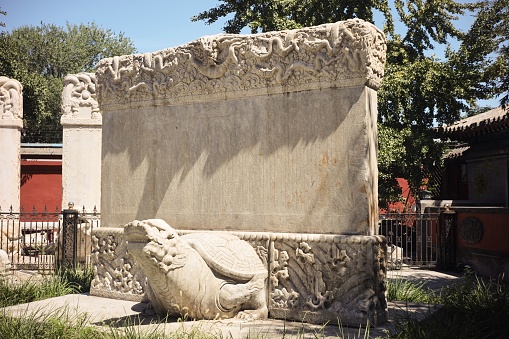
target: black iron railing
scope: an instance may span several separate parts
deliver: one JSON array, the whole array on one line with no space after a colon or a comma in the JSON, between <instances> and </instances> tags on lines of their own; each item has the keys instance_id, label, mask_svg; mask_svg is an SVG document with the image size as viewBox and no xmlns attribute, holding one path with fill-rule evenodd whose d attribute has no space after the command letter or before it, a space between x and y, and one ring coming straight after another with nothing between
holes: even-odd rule
<instances>
[{"instance_id":1,"label":"black iron railing","mask_svg":"<svg viewBox=\"0 0 509 339\"><path fill-rule=\"evenodd\" d=\"M93 229L100 226L100 215L95 209L89 212L84 209L80 211L72 210L76 218L72 220L73 224L69 224L64 217L67 210L50 212L46 208L41 213L33 209L27 213L23 207L20 212L14 212L11 206L7 211L0 210L0 248L7 253L12 270L34 270L46 273L53 272L58 265L70 265L74 266L78 264L89 265L92 248L92 241L91 234ZM72 235L72 246L69 245L68 235L70 231ZM63 232L64 228L67 234L65 238Z\"/></svg>"},{"instance_id":2,"label":"black iron railing","mask_svg":"<svg viewBox=\"0 0 509 339\"><path fill-rule=\"evenodd\" d=\"M388 213L379 215L379 233L387 237L388 243L388 261L389 268L399 268L403 265L426 267L436 267L439 250L439 213Z\"/></svg>"}]
</instances>

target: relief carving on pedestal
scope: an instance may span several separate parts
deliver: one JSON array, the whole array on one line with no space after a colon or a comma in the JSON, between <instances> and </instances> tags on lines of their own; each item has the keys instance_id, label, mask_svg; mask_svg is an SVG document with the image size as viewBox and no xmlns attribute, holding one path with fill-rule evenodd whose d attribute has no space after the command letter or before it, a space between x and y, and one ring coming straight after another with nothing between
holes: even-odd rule
<instances>
[{"instance_id":1,"label":"relief carving on pedestal","mask_svg":"<svg viewBox=\"0 0 509 339\"><path fill-rule=\"evenodd\" d=\"M358 19L293 30L247 35L224 34L204 37L184 45L151 53L121 56L101 60L97 67L99 98L102 107L119 108L125 107L183 103L277 93L342 86L366 85L375 89L379 87L384 73L386 44L384 34L373 25Z\"/></svg>"},{"instance_id":2,"label":"relief carving on pedestal","mask_svg":"<svg viewBox=\"0 0 509 339\"><path fill-rule=\"evenodd\" d=\"M386 308L384 295L385 287L383 283L385 276L384 253L379 250L380 244L370 244L370 239L360 242L323 241L318 239L299 239L295 236L289 235L286 240L272 243L272 257L270 261L270 289L269 308L272 315L276 317L285 317L296 320L305 315L311 323L330 319L331 316L352 319L361 319L363 314L374 314L377 307Z\"/></svg>"},{"instance_id":3,"label":"relief carving on pedestal","mask_svg":"<svg viewBox=\"0 0 509 339\"><path fill-rule=\"evenodd\" d=\"M127 247L122 237L121 233L113 232L105 233L109 230L105 229L92 235L92 254L91 259L94 269L94 278L91 284L91 290L94 290L97 295L110 292L132 295L137 295L141 297L145 292L145 276L133 259L126 251Z\"/></svg>"}]
</instances>

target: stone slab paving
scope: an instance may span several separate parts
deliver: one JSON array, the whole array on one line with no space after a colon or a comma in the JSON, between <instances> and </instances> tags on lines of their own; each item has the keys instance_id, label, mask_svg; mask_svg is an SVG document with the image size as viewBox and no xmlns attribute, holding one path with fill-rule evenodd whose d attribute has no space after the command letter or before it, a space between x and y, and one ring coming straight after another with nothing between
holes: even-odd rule
<instances>
[{"instance_id":1,"label":"stone slab paving","mask_svg":"<svg viewBox=\"0 0 509 339\"><path fill-rule=\"evenodd\" d=\"M139 325L141 331L162 330L168 335L176 331L182 331L186 333L197 330L209 333L219 338L282 338L313 338L364 337L366 329L339 327L335 324L322 326L303 323L269 319L270 320L248 322L234 319L211 321L180 321L173 319L166 320L151 316L142 315L145 304L129 301L109 299L83 294L76 294L8 307L2 310L13 316L23 316L35 312L47 314L53 312L67 311L71 317L86 313L90 324L107 327L111 326L121 329L131 325ZM384 336L384 332L392 328L396 320L408 312L417 317L422 317L437 310L439 306L399 302L389 302L389 322L379 327L369 329L369 337ZM424 270L405 269L398 271L388 271L388 279L399 278L425 280L430 288L438 289L458 279L458 275Z\"/></svg>"}]
</instances>

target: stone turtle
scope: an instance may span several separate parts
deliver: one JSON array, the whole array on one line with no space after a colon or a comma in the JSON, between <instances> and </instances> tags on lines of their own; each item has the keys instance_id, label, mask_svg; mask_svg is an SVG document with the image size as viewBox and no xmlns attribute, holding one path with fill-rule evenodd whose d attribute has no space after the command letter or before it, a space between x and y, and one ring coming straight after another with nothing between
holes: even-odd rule
<instances>
[{"instance_id":1,"label":"stone turtle","mask_svg":"<svg viewBox=\"0 0 509 339\"><path fill-rule=\"evenodd\" d=\"M162 219L150 219L142 221L135 220L124 227L124 235L127 242L127 250L131 253L146 275L150 286L147 290L153 309L160 314L185 315L194 319L217 319L234 317L249 320L266 318L268 314L266 303L266 287L267 271L254 249L246 242L233 235L224 233L192 233L181 236Z\"/></svg>"}]
</instances>

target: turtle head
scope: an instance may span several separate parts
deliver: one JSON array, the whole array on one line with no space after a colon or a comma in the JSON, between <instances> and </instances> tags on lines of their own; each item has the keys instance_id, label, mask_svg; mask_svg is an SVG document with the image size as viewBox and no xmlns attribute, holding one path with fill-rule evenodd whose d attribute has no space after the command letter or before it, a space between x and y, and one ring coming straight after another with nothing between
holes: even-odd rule
<instances>
[{"instance_id":1,"label":"turtle head","mask_svg":"<svg viewBox=\"0 0 509 339\"><path fill-rule=\"evenodd\" d=\"M126 239L131 242L142 242L153 241L157 243L162 244L164 240L169 239L177 238L178 234L175 229L174 229L163 220L159 219L148 219L141 221L135 220L131 222L124 227L124 235Z\"/></svg>"},{"instance_id":2,"label":"turtle head","mask_svg":"<svg viewBox=\"0 0 509 339\"><path fill-rule=\"evenodd\" d=\"M179 237L176 231L163 220L159 219L150 219L141 221L135 220L128 224L124 228L124 236L127 241L127 245L128 251L140 260L146 261L144 266L142 263L143 270L147 269L151 266L161 269L166 273L171 270L181 267L185 264L188 251L191 247Z\"/></svg>"}]
</instances>

